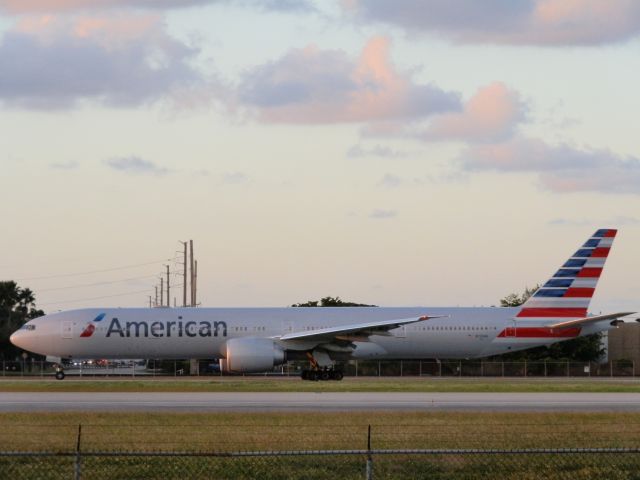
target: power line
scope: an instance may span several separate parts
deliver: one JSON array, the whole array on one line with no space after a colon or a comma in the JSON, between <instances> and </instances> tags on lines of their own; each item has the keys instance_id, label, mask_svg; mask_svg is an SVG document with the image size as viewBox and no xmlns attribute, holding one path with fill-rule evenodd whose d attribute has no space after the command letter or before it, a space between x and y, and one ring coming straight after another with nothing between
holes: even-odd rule
<instances>
[{"instance_id":1,"label":"power line","mask_svg":"<svg viewBox=\"0 0 640 480\"><path fill-rule=\"evenodd\" d=\"M59 287L44 289L38 289L38 293L42 292L55 291L60 290L77 288L98 286L107 285L129 281L138 280L142 279L155 278L157 275L144 275L146 276L132 277L118 280L93 283Z\"/></svg>"},{"instance_id":2,"label":"power line","mask_svg":"<svg viewBox=\"0 0 640 480\"><path fill-rule=\"evenodd\" d=\"M143 266L152 265L166 261L169 261L173 259L163 259L156 261L130 265L120 267L116 267L108 269L96 270L83 272L62 274L52 275L48 276L30 277L26 277L17 279L17 281L34 280L52 279L57 278L77 276L108 272L133 268Z\"/></svg>"},{"instance_id":3,"label":"power line","mask_svg":"<svg viewBox=\"0 0 640 480\"><path fill-rule=\"evenodd\" d=\"M39 306L56 305L58 304L73 303L94 300L100 299L117 297L138 294L148 292L148 287L147 289L138 291L122 293L118 294L110 295L95 297L79 299L61 301L57 302L50 302L37 305Z\"/></svg>"}]
</instances>

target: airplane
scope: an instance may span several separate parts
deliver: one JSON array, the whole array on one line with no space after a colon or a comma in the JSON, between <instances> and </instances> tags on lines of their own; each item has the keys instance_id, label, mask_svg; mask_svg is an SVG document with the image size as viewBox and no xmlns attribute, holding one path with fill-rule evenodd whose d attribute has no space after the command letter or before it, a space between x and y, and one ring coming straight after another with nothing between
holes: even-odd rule
<instances>
[{"instance_id":1,"label":"airplane","mask_svg":"<svg viewBox=\"0 0 640 480\"><path fill-rule=\"evenodd\" d=\"M222 372L231 373L255 373L269 371L292 360L308 360L312 368L303 371L301 377L306 380L342 380L343 374L335 363L355 359L465 359L486 357L546 345L615 328L622 317L636 312L626 312L589 316L587 310L617 232L613 229L599 229L520 307L429 308L422 307L245 308L87 308L49 314L29 321L9 338L11 342L22 349L48 356L47 360L57 363L56 379L64 379L61 359L88 358L219 359Z\"/></svg>"}]
</instances>

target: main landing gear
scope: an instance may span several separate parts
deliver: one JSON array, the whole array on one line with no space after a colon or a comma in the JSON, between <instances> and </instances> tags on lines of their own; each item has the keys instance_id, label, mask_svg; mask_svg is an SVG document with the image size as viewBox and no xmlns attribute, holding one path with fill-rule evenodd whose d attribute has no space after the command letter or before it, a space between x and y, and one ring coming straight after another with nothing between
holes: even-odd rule
<instances>
[{"instance_id":1,"label":"main landing gear","mask_svg":"<svg viewBox=\"0 0 640 480\"><path fill-rule=\"evenodd\" d=\"M62 366L58 364L56 364L55 367L55 378L58 380L62 380L66 377L65 376L64 370Z\"/></svg>"},{"instance_id":2,"label":"main landing gear","mask_svg":"<svg viewBox=\"0 0 640 480\"><path fill-rule=\"evenodd\" d=\"M312 352L307 352L306 355L311 365L311 369L303 370L300 377L304 380L316 381L320 380L324 381L333 380L339 381L343 379L344 376L342 371L334 366L333 362L325 351L315 350Z\"/></svg>"},{"instance_id":3,"label":"main landing gear","mask_svg":"<svg viewBox=\"0 0 640 480\"><path fill-rule=\"evenodd\" d=\"M343 379L344 376L342 371L337 369L331 368L322 368L324 369L303 370L301 376L303 380L317 381L322 380L322 381L333 380L339 381Z\"/></svg>"}]
</instances>

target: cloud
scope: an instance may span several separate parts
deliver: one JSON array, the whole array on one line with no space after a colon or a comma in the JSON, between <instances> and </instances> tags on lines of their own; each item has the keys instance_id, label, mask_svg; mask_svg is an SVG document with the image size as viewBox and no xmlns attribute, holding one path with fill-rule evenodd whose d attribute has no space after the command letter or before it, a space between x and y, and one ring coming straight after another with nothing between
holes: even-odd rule
<instances>
[{"instance_id":1,"label":"cloud","mask_svg":"<svg viewBox=\"0 0 640 480\"><path fill-rule=\"evenodd\" d=\"M112 169L120 172L141 175L146 175L163 176L170 172L168 169L158 166L154 162L135 156L128 157L120 157L108 159L103 162Z\"/></svg>"},{"instance_id":2,"label":"cloud","mask_svg":"<svg viewBox=\"0 0 640 480\"><path fill-rule=\"evenodd\" d=\"M234 5L257 8L263 11L290 12L305 11L313 11L315 7L307 0L0 0L0 10L11 14L68 12L81 11L131 8L160 10L219 4Z\"/></svg>"},{"instance_id":3,"label":"cloud","mask_svg":"<svg viewBox=\"0 0 640 480\"><path fill-rule=\"evenodd\" d=\"M469 101L465 103L463 111L442 114L433 118L422 137L426 140L464 140L472 142L498 141L507 139L513 135L515 127L526 118L527 109L517 93L509 89L502 82L495 82L487 86L480 88L477 92Z\"/></svg>"},{"instance_id":4,"label":"cloud","mask_svg":"<svg viewBox=\"0 0 640 480\"><path fill-rule=\"evenodd\" d=\"M70 161L66 162L58 162L52 163L48 166L53 169L58 170L74 170L79 168L79 163L75 161Z\"/></svg>"},{"instance_id":5,"label":"cloud","mask_svg":"<svg viewBox=\"0 0 640 480\"><path fill-rule=\"evenodd\" d=\"M445 91L434 86L414 83L409 75L397 72L390 61L388 39L384 37L374 37L369 41L358 59L351 58L345 52L336 50L321 50L314 46L291 51L275 61L258 66L246 72L238 90L238 96L240 103L257 111L260 121L271 123L323 124L332 123L382 122L393 120L412 120L424 118L437 113L460 110L459 94Z\"/></svg>"},{"instance_id":6,"label":"cloud","mask_svg":"<svg viewBox=\"0 0 640 480\"><path fill-rule=\"evenodd\" d=\"M44 109L71 108L86 99L112 106L135 106L171 96L175 92L200 86L206 81L188 64L198 51L166 34L161 17L144 15L123 16L62 18L53 16L24 19L3 35L0 44L0 102L10 106Z\"/></svg>"},{"instance_id":7,"label":"cloud","mask_svg":"<svg viewBox=\"0 0 640 480\"><path fill-rule=\"evenodd\" d=\"M346 11L367 22L382 22L394 25L412 32L436 34L450 38L457 42L552 46L565 45L597 45L624 41L637 36L640 32L640 3L636 0L476 0L407 0L400 2L390 2L386 0L350 0L343 3Z\"/></svg>"},{"instance_id":8,"label":"cloud","mask_svg":"<svg viewBox=\"0 0 640 480\"><path fill-rule=\"evenodd\" d=\"M554 192L563 193L592 191L606 193L629 194L640 194L640 160L636 157L623 157L607 150L580 149L564 144L553 147L538 139L517 138L505 143L472 146L462 153L460 160L464 171L492 171L506 173L529 172L538 173L541 186Z\"/></svg>"},{"instance_id":9,"label":"cloud","mask_svg":"<svg viewBox=\"0 0 640 480\"><path fill-rule=\"evenodd\" d=\"M352 145L347 152L347 157L352 158L374 157L387 158L395 158L406 157L407 153L402 151L396 150L386 146L376 145L374 147L367 149L358 144L359 145Z\"/></svg>"},{"instance_id":10,"label":"cloud","mask_svg":"<svg viewBox=\"0 0 640 480\"><path fill-rule=\"evenodd\" d=\"M249 181L249 176L241 172L229 172L222 175L222 181L224 184L231 185L243 184Z\"/></svg>"},{"instance_id":11,"label":"cloud","mask_svg":"<svg viewBox=\"0 0 640 480\"><path fill-rule=\"evenodd\" d=\"M397 217L397 212L392 210L375 209L369 216L369 218L376 219L389 219Z\"/></svg>"},{"instance_id":12,"label":"cloud","mask_svg":"<svg viewBox=\"0 0 640 480\"><path fill-rule=\"evenodd\" d=\"M403 178L394 174L386 173L377 184L378 187L393 189L403 187L421 187L427 183L434 183L431 176L426 176L421 178L417 177L409 178Z\"/></svg>"},{"instance_id":13,"label":"cloud","mask_svg":"<svg viewBox=\"0 0 640 480\"><path fill-rule=\"evenodd\" d=\"M392 174L386 173L377 185L388 188L396 188L402 186L404 183L403 179L398 176Z\"/></svg>"}]
</instances>

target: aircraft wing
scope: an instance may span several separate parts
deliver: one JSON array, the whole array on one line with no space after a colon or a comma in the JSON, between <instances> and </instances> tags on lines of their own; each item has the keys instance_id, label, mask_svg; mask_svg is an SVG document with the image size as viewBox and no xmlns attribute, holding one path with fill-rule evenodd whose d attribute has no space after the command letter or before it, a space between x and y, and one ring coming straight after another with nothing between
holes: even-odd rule
<instances>
[{"instance_id":1,"label":"aircraft wing","mask_svg":"<svg viewBox=\"0 0 640 480\"><path fill-rule=\"evenodd\" d=\"M546 327L553 329L560 329L573 327L586 325L597 322L605 320L614 320L624 316L630 315L637 312L620 312L618 313L610 314L594 316L570 320L549 325Z\"/></svg>"},{"instance_id":2,"label":"aircraft wing","mask_svg":"<svg viewBox=\"0 0 640 480\"><path fill-rule=\"evenodd\" d=\"M436 318L446 317L446 315L436 315L438 316L422 315L424 316L401 319L396 319L345 325L307 331L289 333L278 338L282 341L295 340L321 340L344 339L344 337L367 337L371 335L389 335L389 331L398 327L409 324Z\"/></svg>"}]
</instances>

